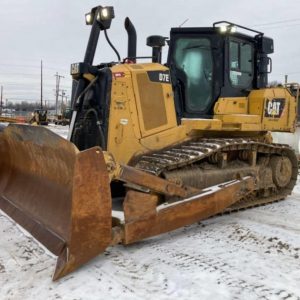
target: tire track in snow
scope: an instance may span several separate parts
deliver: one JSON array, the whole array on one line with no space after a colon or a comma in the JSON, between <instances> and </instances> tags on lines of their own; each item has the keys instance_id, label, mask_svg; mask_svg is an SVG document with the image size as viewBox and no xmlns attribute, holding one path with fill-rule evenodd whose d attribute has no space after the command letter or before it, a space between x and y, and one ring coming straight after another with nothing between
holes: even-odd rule
<instances>
[{"instance_id":1,"label":"tire track in snow","mask_svg":"<svg viewBox=\"0 0 300 300\"><path fill-rule=\"evenodd\" d=\"M179 297L188 300L191 293L189 290L178 292L177 284L170 277L167 271L159 268L157 256L158 254L156 250L150 247L150 248L138 245L131 245L133 246L122 247L122 246L107 251L106 259L110 260L110 266L104 269L99 267L99 272L106 274L107 276L114 277L117 282L139 299L152 299L156 296L160 299L169 299L173 297ZM145 255L140 255L144 252L148 253ZM105 271L109 268L108 272Z\"/></svg>"},{"instance_id":2,"label":"tire track in snow","mask_svg":"<svg viewBox=\"0 0 300 300\"><path fill-rule=\"evenodd\" d=\"M273 297L277 299L300 299L297 293L284 288L274 288L265 279L266 275L263 271L251 273L248 269L248 275L244 276L243 266L252 262L239 258L240 263L238 263L231 257L234 256L234 251L244 252L245 258L249 255L264 262L270 259L270 255L259 252L257 246L267 242L275 248L282 247L286 250L286 244L277 239L269 240L265 238L259 238L252 234L244 228L241 228L237 225L233 227L233 234L222 234L225 232L218 232L222 240L222 244L226 243L231 245L231 254L224 255L224 250L211 252L202 252L201 249L195 250L187 248L186 250L178 245L181 251L175 251L171 241L171 245L167 242L156 242L149 247L155 248L159 255L161 264L166 264L176 269L184 270L186 272L195 272L195 266L201 271L217 274L218 279L218 283L225 283L233 293L233 299L246 298L254 294L260 299L269 299ZM194 233L190 234L188 238L193 239L197 238L205 243L209 240L209 235L217 236L209 229L204 235L202 231L198 233L192 230ZM298 261L292 258L282 272L289 272ZM209 242L210 246L215 247L211 242L217 244L213 237ZM283 258L286 254L286 251L281 251ZM227 225L226 231L230 230ZM184 242L188 245L188 240ZM247 241L247 245L243 244ZM216 254L220 252L220 256Z\"/></svg>"}]
</instances>

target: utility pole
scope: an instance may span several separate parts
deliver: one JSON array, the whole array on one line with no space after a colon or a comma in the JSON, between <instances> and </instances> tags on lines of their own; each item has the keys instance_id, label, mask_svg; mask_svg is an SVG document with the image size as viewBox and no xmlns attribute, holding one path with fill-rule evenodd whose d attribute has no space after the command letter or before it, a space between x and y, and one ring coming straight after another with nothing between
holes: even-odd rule
<instances>
[{"instance_id":1,"label":"utility pole","mask_svg":"<svg viewBox=\"0 0 300 300\"><path fill-rule=\"evenodd\" d=\"M285 84L287 84L288 80L288 75L285 75Z\"/></svg>"},{"instance_id":2,"label":"utility pole","mask_svg":"<svg viewBox=\"0 0 300 300\"><path fill-rule=\"evenodd\" d=\"M67 108L69 106L68 101L68 95L65 95L66 105Z\"/></svg>"},{"instance_id":3,"label":"utility pole","mask_svg":"<svg viewBox=\"0 0 300 300\"><path fill-rule=\"evenodd\" d=\"M65 95L66 90L62 89L61 90L61 113L63 116L64 110L64 103L63 99Z\"/></svg>"},{"instance_id":4,"label":"utility pole","mask_svg":"<svg viewBox=\"0 0 300 300\"><path fill-rule=\"evenodd\" d=\"M56 107L56 115L58 115L58 101L59 93L60 79L65 77L60 75L59 75L57 71L55 76L54 74L55 78L56 77L56 102L55 109Z\"/></svg>"},{"instance_id":5,"label":"utility pole","mask_svg":"<svg viewBox=\"0 0 300 300\"><path fill-rule=\"evenodd\" d=\"M3 86L1 86L1 91L0 106L0 116L2 114L3 104Z\"/></svg>"},{"instance_id":6,"label":"utility pole","mask_svg":"<svg viewBox=\"0 0 300 300\"><path fill-rule=\"evenodd\" d=\"M43 62L41 59L41 89L40 87L41 91L41 97L40 102L41 100L40 107L42 110L43 108Z\"/></svg>"}]
</instances>

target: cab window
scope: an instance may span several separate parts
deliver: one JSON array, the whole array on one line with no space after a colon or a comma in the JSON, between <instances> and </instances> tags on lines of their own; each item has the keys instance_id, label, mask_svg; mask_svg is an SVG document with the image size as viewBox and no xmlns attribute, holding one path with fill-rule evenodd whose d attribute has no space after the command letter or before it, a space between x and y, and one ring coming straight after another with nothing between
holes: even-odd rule
<instances>
[{"instance_id":1,"label":"cab window","mask_svg":"<svg viewBox=\"0 0 300 300\"><path fill-rule=\"evenodd\" d=\"M187 111L194 112L200 112L206 110L211 103L212 93L213 61L210 40L206 38L180 38L176 41L175 48L175 60L176 68L185 76L185 103Z\"/></svg>"},{"instance_id":2,"label":"cab window","mask_svg":"<svg viewBox=\"0 0 300 300\"><path fill-rule=\"evenodd\" d=\"M251 84L253 77L253 55L252 46L248 43L236 41L230 41L229 46L229 59L230 73L229 75L232 86L241 88L247 88Z\"/></svg>"}]
</instances>

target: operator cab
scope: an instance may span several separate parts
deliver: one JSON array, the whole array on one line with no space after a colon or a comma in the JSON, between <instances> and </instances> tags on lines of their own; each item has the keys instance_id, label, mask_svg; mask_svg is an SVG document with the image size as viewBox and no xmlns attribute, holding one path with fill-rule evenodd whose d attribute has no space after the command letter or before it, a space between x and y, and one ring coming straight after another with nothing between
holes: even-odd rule
<instances>
[{"instance_id":1,"label":"operator cab","mask_svg":"<svg viewBox=\"0 0 300 300\"><path fill-rule=\"evenodd\" d=\"M215 23L213 27L205 28L171 28L170 45L168 59L168 65L170 69L175 96L176 108L178 118L186 117L189 118L210 118L213 114L213 108L215 103L219 97L244 97L248 95L250 91L254 89L263 88L267 86L267 75L271 70L271 61L267 54L273 53L273 40L264 36L263 33L241 26L224 21ZM254 36L242 33L234 32L238 26L244 30L254 32ZM215 26L222 23L227 26Z\"/></svg>"}]
</instances>

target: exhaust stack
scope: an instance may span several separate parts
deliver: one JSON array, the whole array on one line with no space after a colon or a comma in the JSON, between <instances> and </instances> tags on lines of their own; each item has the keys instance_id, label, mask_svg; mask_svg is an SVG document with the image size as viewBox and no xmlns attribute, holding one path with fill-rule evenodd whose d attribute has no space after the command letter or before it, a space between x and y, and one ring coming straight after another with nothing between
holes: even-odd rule
<instances>
[{"instance_id":1,"label":"exhaust stack","mask_svg":"<svg viewBox=\"0 0 300 300\"><path fill-rule=\"evenodd\" d=\"M128 17L126 17L125 21L124 26L127 32L128 36L128 49L127 56L131 61L135 63L136 62L136 58L137 40L137 36L136 31L134 26Z\"/></svg>"}]
</instances>

